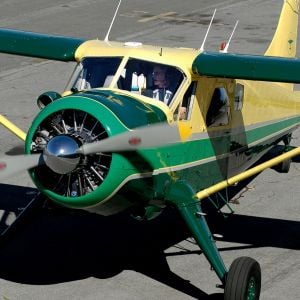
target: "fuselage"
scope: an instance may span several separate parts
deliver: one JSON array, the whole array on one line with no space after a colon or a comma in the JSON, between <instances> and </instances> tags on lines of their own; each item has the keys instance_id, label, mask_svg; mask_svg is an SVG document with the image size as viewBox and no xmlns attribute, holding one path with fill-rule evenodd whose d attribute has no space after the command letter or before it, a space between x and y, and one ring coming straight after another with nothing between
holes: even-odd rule
<instances>
[{"instance_id":1,"label":"fuselage","mask_svg":"<svg viewBox=\"0 0 300 300\"><path fill-rule=\"evenodd\" d=\"M139 44L108 44L98 41L90 41L80 46L76 53L77 61L84 62L76 78L71 80L70 92L66 92L63 96L46 107L35 119L27 137L26 152L32 151L32 143L41 127L47 127L46 120L57 113L72 110L84 113L98 121L109 137L125 131L159 122L176 123L187 132L187 141L150 149L143 149L133 152L111 153L110 160L105 167L109 170L105 173L105 177L93 186L93 180L86 192L75 193L72 197L69 183L69 191L55 191L53 186L45 184L46 178L39 178L33 169L31 174L38 187L52 199L64 205L72 207L100 210L107 201L128 195L132 198L142 199L144 205L155 199L164 201L167 188L178 180L186 181L195 192L199 191L240 172L248 168L270 149L297 128L300 123L299 95L288 87L277 83L239 80L201 76L192 71L193 60L200 54L196 49L173 49L143 46ZM176 76L171 102L165 104L142 93L151 86L151 67L155 64L167 65ZM67 113L61 117L68 124L54 134L65 134L73 136L79 144L84 140L91 143L79 129L85 117L73 117L72 113ZM114 73L110 74L109 82L103 77L102 84L98 86L82 74L92 73L91 69L84 70L85 66L90 66L89 59L100 64L102 68L112 68ZM79 185L77 175L68 175L68 181ZM180 114L183 107L185 114ZM140 69L132 69L138 65ZM82 176L89 176L82 172Z\"/></svg>"}]
</instances>

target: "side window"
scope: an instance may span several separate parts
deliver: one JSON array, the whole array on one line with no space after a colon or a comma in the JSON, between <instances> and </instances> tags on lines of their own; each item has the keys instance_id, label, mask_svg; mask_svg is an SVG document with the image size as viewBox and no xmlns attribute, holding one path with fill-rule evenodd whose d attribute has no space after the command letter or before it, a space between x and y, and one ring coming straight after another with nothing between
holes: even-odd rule
<instances>
[{"instance_id":1,"label":"side window","mask_svg":"<svg viewBox=\"0 0 300 300\"><path fill-rule=\"evenodd\" d=\"M214 90L209 108L206 117L206 124L208 127L219 126L225 125L229 123L229 98L226 89L223 87L219 87Z\"/></svg>"},{"instance_id":2,"label":"side window","mask_svg":"<svg viewBox=\"0 0 300 300\"><path fill-rule=\"evenodd\" d=\"M197 81L193 81L185 93L182 101L178 108L176 109L175 114L176 115L178 115L179 120L189 120L191 116L193 104L194 102L197 84Z\"/></svg>"},{"instance_id":3,"label":"side window","mask_svg":"<svg viewBox=\"0 0 300 300\"><path fill-rule=\"evenodd\" d=\"M235 95L234 106L234 110L237 111L242 110L244 97L244 86L241 84L237 83L235 89Z\"/></svg>"}]
</instances>

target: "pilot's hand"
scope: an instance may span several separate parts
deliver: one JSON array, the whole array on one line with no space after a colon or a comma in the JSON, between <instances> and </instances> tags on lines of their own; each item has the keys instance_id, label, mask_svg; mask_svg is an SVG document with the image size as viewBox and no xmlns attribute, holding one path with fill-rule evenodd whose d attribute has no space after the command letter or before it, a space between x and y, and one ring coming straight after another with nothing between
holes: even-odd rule
<instances>
[{"instance_id":1,"label":"pilot's hand","mask_svg":"<svg viewBox=\"0 0 300 300\"><path fill-rule=\"evenodd\" d=\"M186 119L187 115L187 108L185 107L180 107L179 110L179 120L183 120Z\"/></svg>"}]
</instances>

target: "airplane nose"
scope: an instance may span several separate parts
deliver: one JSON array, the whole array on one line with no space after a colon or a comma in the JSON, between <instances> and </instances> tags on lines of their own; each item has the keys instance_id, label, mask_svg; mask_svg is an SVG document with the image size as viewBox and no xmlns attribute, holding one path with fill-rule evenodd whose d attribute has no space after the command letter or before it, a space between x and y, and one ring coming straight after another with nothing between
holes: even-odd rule
<instances>
[{"instance_id":1,"label":"airplane nose","mask_svg":"<svg viewBox=\"0 0 300 300\"><path fill-rule=\"evenodd\" d=\"M75 170L80 160L80 155L76 154L76 151L79 147L78 143L71 137L66 135L60 135L52 138L48 143L44 151L44 159L47 166L53 171L59 174L66 174L71 172Z\"/></svg>"},{"instance_id":2,"label":"airplane nose","mask_svg":"<svg viewBox=\"0 0 300 300\"><path fill-rule=\"evenodd\" d=\"M32 154L42 154L45 164L31 170L29 170L35 184L48 196L53 200L70 206L90 206L99 202L99 199L94 197L95 191L101 195L102 191L107 192L102 186L111 168L112 158L112 153L97 153L90 155L85 155L77 153L79 149L82 145L99 141L108 137L108 133L104 124L115 120L105 108L96 101L76 96L69 98L68 97L55 101L44 108L37 117L34 122L27 135L27 149ZM75 108L69 108L70 105Z\"/></svg>"}]
</instances>

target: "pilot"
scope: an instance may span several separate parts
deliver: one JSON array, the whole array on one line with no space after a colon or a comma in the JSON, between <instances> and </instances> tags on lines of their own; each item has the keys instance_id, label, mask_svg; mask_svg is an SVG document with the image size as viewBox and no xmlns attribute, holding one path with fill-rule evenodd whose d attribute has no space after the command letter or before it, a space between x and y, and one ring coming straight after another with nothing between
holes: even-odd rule
<instances>
[{"instance_id":1,"label":"pilot","mask_svg":"<svg viewBox=\"0 0 300 300\"><path fill-rule=\"evenodd\" d=\"M170 72L166 66L159 65L155 65L153 69L153 73L152 74L154 86L153 90L146 90L143 94L154 99L156 99L162 101L166 104L169 105L173 96L173 93L170 88Z\"/></svg>"}]
</instances>

